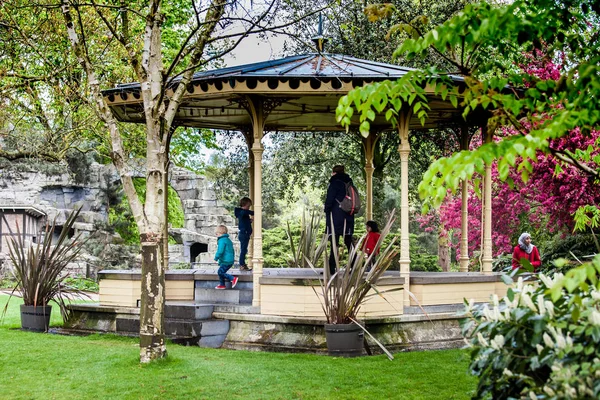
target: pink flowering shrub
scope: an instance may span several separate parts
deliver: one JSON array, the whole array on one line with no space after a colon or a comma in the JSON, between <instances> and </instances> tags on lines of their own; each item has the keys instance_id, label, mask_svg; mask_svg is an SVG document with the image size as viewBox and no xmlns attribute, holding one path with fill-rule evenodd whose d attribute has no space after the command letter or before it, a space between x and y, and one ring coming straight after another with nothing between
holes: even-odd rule
<instances>
[{"instance_id":1,"label":"pink flowering shrub","mask_svg":"<svg viewBox=\"0 0 600 400\"><path fill-rule=\"evenodd\" d=\"M567 233L572 231L574 226L573 215L578 208L587 204L596 205L600 204L600 185L595 183L594 179L575 166L561 162L552 155L538 152L536 162L527 182L523 182L520 171L513 168L505 182L500 180L496 166L492 166L492 235L494 256L511 252L515 243L514 239L525 229L544 229L551 233ZM451 245L458 249L461 229L461 194L459 190L455 195L447 196L435 218L424 217L419 220L422 227L426 228L434 222L440 222L443 232L449 232ZM553 150L575 152L579 149L596 149L591 152L592 159L599 154L600 131L594 130L588 135L583 135L577 127L567 136L551 141L550 146ZM473 252L481 247L481 224L482 202L470 186L468 198L469 228L468 234L469 256L473 256ZM526 72L543 80L560 78L560 67L537 50L534 54L525 55L531 63L520 67ZM498 135L503 136L522 134L512 128L503 128ZM481 136L476 136L471 143L472 148L481 145ZM593 168L598 168L591 161L587 163ZM528 128L528 122L524 121L523 125Z\"/></svg>"}]
</instances>

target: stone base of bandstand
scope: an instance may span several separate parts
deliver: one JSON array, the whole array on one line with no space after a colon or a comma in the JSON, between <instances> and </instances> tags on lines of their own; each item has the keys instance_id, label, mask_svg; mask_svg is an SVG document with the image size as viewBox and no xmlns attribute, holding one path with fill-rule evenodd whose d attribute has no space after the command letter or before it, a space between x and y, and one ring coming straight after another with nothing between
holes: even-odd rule
<instances>
[{"instance_id":1,"label":"stone base of bandstand","mask_svg":"<svg viewBox=\"0 0 600 400\"><path fill-rule=\"evenodd\" d=\"M261 306L252 306L253 288L252 273L233 269L229 272L240 278L236 289L214 290L218 280L215 269L206 268L201 270L184 270L168 271L166 277L167 286L165 320L167 337L178 343L208 347L258 351L299 352L326 354L324 325L326 321L319 300L321 274L311 270L265 269L260 280ZM412 273L410 278L411 306L403 306L404 278L399 277L397 272L390 272L380 281L379 290L389 290L386 300L374 295L361 309L358 319L375 338L391 351L443 349L462 347L464 343L459 323L466 298L479 303L488 301L494 293L501 297L508 287L502 283L499 275L484 275L473 273ZM140 271L106 271L100 273L100 304L79 304L71 306L74 315L66 327L77 332L104 332L135 336L139 329ZM375 341L366 334L368 344L373 354L381 352Z\"/></svg>"},{"instance_id":2,"label":"stone base of bandstand","mask_svg":"<svg viewBox=\"0 0 600 400\"><path fill-rule=\"evenodd\" d=\"M228 319L230 323L230 329L222 348L257 351L296 352L327 354L327 349L325 339L324 320L303 318L267 316L252 314L248 315L216 312L212 315L218 318ZM414 315L391 318L377 318L360 322L366 327L368 331L390 351L429 350L446 349L462 347L464 342L459 325L459 317L452 313L431 315L427 317ZM375 354L381 353L380 347L369 337L367 341L371 350Z\"/></svg>"}]
</instances>

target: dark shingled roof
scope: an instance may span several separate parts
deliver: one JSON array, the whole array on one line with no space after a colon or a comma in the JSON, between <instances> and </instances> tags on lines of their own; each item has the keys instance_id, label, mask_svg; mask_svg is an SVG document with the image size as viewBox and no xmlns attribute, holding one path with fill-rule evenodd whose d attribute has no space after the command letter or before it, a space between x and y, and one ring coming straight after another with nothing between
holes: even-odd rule
<instances>
[{"instance_id":1,"label":"dark shingled roof","mask_svg":"<svg viewBox=\"0 0 600 400\"><path fill-rule=\"evenodd\" d=\"M175 119L176 125L202 128L248 130L251 125L251 118L245 107L249 97L260 98L268 109L264 126L265 130L278 131L318 131L345 130L335 119L335 110L341 97L354 88L370 82L399 79L414 69L406 67L333 54L311 53L268 61L197 72L186 88L187 92L182 101ZM145 120L139 83L119 84L116 88L103 91L114 114L120 121L141 123ZM447 101L433 95L430 99L430 110L424 126L417 116L412 116L410 123L412 129L436 127L451 121L460 121L462 112ZM374 129L381 130L392 129L391 124L382 115L378 115L371 125ZM460 76L450 76L452 80L460 85L464 81ZM176 78L171 82L171 88L175 87L180 79ZM358 115L352 123L358 125Z\"/></svg>"}]
</instances>

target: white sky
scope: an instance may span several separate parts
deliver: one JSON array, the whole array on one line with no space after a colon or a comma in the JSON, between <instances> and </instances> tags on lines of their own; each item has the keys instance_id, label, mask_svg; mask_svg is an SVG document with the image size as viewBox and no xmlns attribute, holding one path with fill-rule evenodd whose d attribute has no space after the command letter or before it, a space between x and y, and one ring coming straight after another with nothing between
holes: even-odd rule
<instances>
[{"instance_id":1,"label":"white sky","mask_svg":"<svg viewBox=\"0 0 600 400\"><path fill-rule=\"evenodd\" d=\"M244 38L236 48L230 53L225 56L224 59L226 66L233 66L254 63L276 59L282 57L282 50L285 38L281 35L270 37L268 42L263 41L256 35L252 35L252 36Z\"/></svg>"}]
</instances>

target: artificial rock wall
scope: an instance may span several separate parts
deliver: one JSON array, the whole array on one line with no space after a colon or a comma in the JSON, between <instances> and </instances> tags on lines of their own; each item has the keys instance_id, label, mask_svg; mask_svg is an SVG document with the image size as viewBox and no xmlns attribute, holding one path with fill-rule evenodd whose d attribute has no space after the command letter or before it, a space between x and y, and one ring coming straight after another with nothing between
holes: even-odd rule
<instances>
[{"instance_id":1,"label":"artificial rock wall","mask_svg":"<svg viewBox=\"0 0 600 400\"><path fill-rule=\"evenodd\" d=\"M113 165L92 164L86 176L86 182L82 184L76 183L68 173L54 167L51 172L43 172L33 167L29 168L22 166L18 168L0 169L0 206L33 206L45 212L51 222L56 216L58 225L64 223L68 214L77 207L83 207L79 218L75 225L75 234L80 233L88 235L96 231L96 222L106 223L108 219L108 188L120 179ZM185 220L183 228L170 229L170 234L177 239L178 244L170 246L170 266L189 264L194 261L205 263L211 263L217 246L214 232L217 225L222 224L228 226L233 241L237 236L235 220L219 202L211 185L206 178L181 168L173 167L170 176L170 183L179 195L183 207ZM74 273L90 276L90 264L80 260L74 268ZM143 177L143 170L139 169L136 176ZM138 265L128 265L132 269Z\"/></svg>"}]
</instances>

